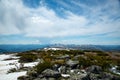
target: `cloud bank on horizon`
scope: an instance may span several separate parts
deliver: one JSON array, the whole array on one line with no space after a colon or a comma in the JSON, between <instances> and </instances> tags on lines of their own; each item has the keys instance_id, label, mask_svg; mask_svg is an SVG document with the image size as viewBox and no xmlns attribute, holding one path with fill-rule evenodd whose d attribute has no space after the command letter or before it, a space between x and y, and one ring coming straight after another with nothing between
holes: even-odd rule
<instances>
[{"instance_id":1,"label":"cloud bank on horizon","mask_svg":"<svg viewBox=\"0 0 120 80\"><path fill-rule=\"evenodd\" d=\"M120 46L120 0L0 0L0 44L53 44L57 43L66 44L114 44L119 44Z\"/></svg>"}]
</instances>

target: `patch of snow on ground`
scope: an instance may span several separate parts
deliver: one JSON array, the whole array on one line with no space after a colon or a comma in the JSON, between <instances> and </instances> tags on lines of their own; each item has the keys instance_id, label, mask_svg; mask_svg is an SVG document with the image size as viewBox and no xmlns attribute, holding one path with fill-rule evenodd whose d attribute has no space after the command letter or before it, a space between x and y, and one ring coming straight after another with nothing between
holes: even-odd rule
<instances>
[{"instance_id":1,"label":"patch of snow on ground","mask_svg":"<svg viewBox=\"0 0 120 80\"><path fill-rule=\"evenodd\" d=\"M30 63L26 63L25 62L24 67L32 67L38 64L38 62L32 62Z\"/></svg>"},{"instance_id":2,"label":"patch of snow on ground","mask_svg":"<svg viewBox=\"0 0 120 80\"><path fill-rule=\"evenodd\" d=\"M119 66L115 66L111 68L110 71L116 74L120 75L120 71L117 70L117 67Z\"/></svg>"},{"instance_id":3,"label":"patch of snow on ground","mask_svg":"<svg viewBox=\"0 0 120 80\"><path fill-rule=\"evenodd\" d=\"M62 77L70 77L70 75L68 74L61 74Z\"/></svg>"},{"instance_id":4,"label":"patch of snow on ground","mask_svg":"<svg viewBox=\"0 0 120 80\"><path fill-rule=\"evenodd\" d=\"M14 63L18 65L18 66L21 64L18 63L18 59L14 60L8 60L4 61L4 59L11 58L15 58L14 54L9 54L5 55L7 54L4 54L0 55L0 80L17 80L17 77L21 76L26 74L26 71L18 72L11 73L7 74L7 71L12 68L16 68L15 65L11 65L9 64L14 64ZM38 64L38 62L33 62L31 63L25 63L24 66L27 67L32 67ZM16 58L18 58L17 56Z\"/></svg>"},{"instance_id":5,"label":"patch of snow on ground","mask_svg":"<svg viewBox=\"0 0 120 80\"><path fill-rule=\"evenodd\" d=\"M0 74L0 80L17 80L18 77L26 74L26 71L22 71L24 72L17 72L6 74Z\"/></svg>"}]
</instances>

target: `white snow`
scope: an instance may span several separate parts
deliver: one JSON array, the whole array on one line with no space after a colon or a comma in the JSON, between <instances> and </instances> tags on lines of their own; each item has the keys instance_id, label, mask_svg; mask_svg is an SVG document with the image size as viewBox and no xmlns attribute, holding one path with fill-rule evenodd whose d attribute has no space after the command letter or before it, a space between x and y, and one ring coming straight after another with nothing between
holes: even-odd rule
<instances>
[{"instance_id":1,"label":"white snow","mask_svg":"<svg viewBox=\"0 0 120 80\"><path fill-rule=\"evenodd\" d=\"M24 66L27 67L32 67L38 64L38 62L32 62L30 63L25 63Z\"/></svg>"},{"instance_id":2,"label":"white snow","mask_svg":"<svg viewBox=\"0 0 120 80\"><path fill-rule=\"evenodd\" d=\"M9 54L5 55L7 54L3 54L1 55L0 56L0 80L17 80L17 77L21 76L26 74L26 71L18 72L11 73L7 74L7 71L12 68L16 68L16 66L14 65L9 65L12 64L17 64L18 67L20 64L19 62L18 64L18 57L14 56L14 54ZM30 63L25 63L24 66L26 67L30 67L34 66L38 64L38 62L34 62ZM16 60L7 60L5 61L3 60L8 58L16 58Z\"/></svg>"},{"instance_id":3,"label":"white snow","mask_svg":"<svg viewBox=\"0 0 120 80\"><path fill-rule=\"evenodd\" d=\"M3 60L10 57L11 55L12 54L9 55L4 54L0 55L0 60Z\"/></svg>"},{"instance_id":4,"label":"white snow","mask_svg":"<svg viewBox=\"0 0 120 80\"><path fill-rule=\"evenodd\" d=\"M120 75L120 72L117 71L117 67L119 66L115 66L111 68L110 71L116 74Z\"/></svg>"},{"instance_id":5,"label":"white snow","mask_svg":"<svg viewBox=\"0 0 120 80\"><path fill-rule=\"evenodd\" d=\"M44 48L44 50L61 50L61 48Z\"/></svg>"},{"instance_id":6,"label":"white snow","mask_svg":"<svg viewBox=\"0 0 120 80\"><path fill-rule=\"evenodd\" d=\"M68 74L61 74L61 76L66 78L71 76Z\"/></svg>"},{"instance_id":7,"label":"white snow","mask_svg":"<svg viewBox=\"0 0 120 80\"><path fill-rule=\"evenodd\" d=\"M0 72L0 80L17 80L18 77L26 74L26 71L22 71L24 72L16 72L7 74L3 73L2 75Z\"/></svg>"}]
</instances>

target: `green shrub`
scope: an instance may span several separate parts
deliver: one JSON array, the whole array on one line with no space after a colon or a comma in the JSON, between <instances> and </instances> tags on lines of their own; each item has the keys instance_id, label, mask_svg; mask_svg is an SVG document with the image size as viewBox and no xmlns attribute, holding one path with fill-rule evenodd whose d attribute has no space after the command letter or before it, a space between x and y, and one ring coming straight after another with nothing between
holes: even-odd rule
<instances>
[{"instance_id":1,"label":"green shrub","mask_svg":"<svg viewBox=\"0 0 120 80\"><path fill-rule=\"evenodd\" d=\"M35 66L36 72L40 74L41 72L48 68L52 68L52 66L51 62L42 62L44 63L39 63L39 64Z\"/></svg>"},{"instance_id":2,"label":"green shrub","mask_svg":"<svg viewBox=\"0 0 120 80\"><path fill-rule=\"evenodd\" d=\"M55 64L59 64L61 65L65 64L65 60L57 60L52 62Z\"/></svg>"},{"instance_id":3,"label":"green shrub","mask_svg":"<svg viewBox=\"0 0 120 80\"><path fill-rule=\"evenodd\" d=\"M20 56L19 62L25 63L26 62L32 62L36 60L37 59L37 55L35 54L29 53L25 53L21 55Z\"/></svg>"},{"instance_id":4,"label":"green shrub","mask_svg":"<svg viewBox=\"0 0 120 80\"><path fill-rule=\"evenodd\" d=\"M83 58L85 57L80 57L78 58L79 62L79 66L80 65L84 67L87 67L92 65L93 64L90 60Z\"/></svg>"},{"instance_id":5,"label":"green shrub","mask_svg":"<svg viewBox=\"0 0 120 80\"><path fill-rule=\"evenodd\" d=\"M99 56L110 56L106 53L100 52L96 54Z\"/></svg>"}]
</instances>

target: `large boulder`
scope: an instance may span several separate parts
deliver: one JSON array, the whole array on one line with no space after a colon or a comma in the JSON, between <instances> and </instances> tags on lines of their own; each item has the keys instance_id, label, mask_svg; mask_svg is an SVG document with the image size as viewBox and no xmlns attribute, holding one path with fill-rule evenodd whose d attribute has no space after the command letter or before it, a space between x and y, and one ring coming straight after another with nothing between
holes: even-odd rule
<instances>
[{"instance_id":1,"label":"large boulder","mask_svg":"<svg viewBox=\"0 0 120 80\"><path fill-rule=\"evenodd\" d=\"M68 55L65 55L61 56L55 58L57 59L70 59L70 56Z\"/></svg>"},{"instance_id":2,"label":"large boulder","mask_svg":"<svg viewBox=\"0 0 120 80\"><path fill-rule=\"evenodd\" d=\"M83 77L82 80L120 80L120 77L110 74L111 73L105 73L103 72L99 74L90 73L86 75L88 76Z\"/></svg>"},{"instance_id":3,"label":"large boulder","mask_svg":"<svg viewBox=\"0 0 120 80\"><path fill-rule=\"evenodd\" d=\"M86 71L82 71L79 69L72 69L70 72L70 79L68 80L80 80L88 74L84 72Z\"/></svg>"},{"instance_id":4,"label":"large boulder","mask_svg":"<svg viewBox=\"0 0 120 80\"><path fill-rule=\"evenodd\" d=\"M98 74L102 72L102 68L99 66L94 65L89 67L85 70L89 73L93 73Z\"/></svg>"},{"instance_id":5,"label":"large boulder","mask_svg":"<svg viewBox=\"0 0 120 80\"><path fill-rule=\"evenodd\" d=\"M76 68L79 63L79 61L68 60L66 63L66 65L70 66L72 68Z\"/></svg>"},{"instance_id":6,"label":"large boulder","mask_svg":"<svg viewBox=\"0 0 120 80\"><path fill-rule=\"evenodd\" d=\"M53 67L53 70L58 71L58 68L61 66L58 64L54 64L56 65L53 65L52 69Z\"/></svg>"},{"instance_id":7,"label":"large boulder","mask_svg":"<svg viewBox=\"0 0 120 80\"><path fill-rule=\"evenodd\" d=\"M44 77L49 77L58 78L62 75L57 71L55 71L51 69L47 69L43 71L42 74Z\"/></svg>"},{"instance_id":8,"label":"large boulder","mask_svg":"<svg viewBox=\"0 0 120 80\"><path fill-rule=\"evenodd\" d=\"M28 75L35 78L36 77L39 75L34 69L31 69L27 71L27 75Z\"/></svg>"},{"instance_id":9,"label":"large boulder","mask_svg":"<svg viewBox=\"0 0 120 80\"><path fill-rule=\"evenodd\" d=\"M58 69L59 72L63 74L66 74L67 71L66 66L60 66Z\"/></svg>"}]
</instances>

